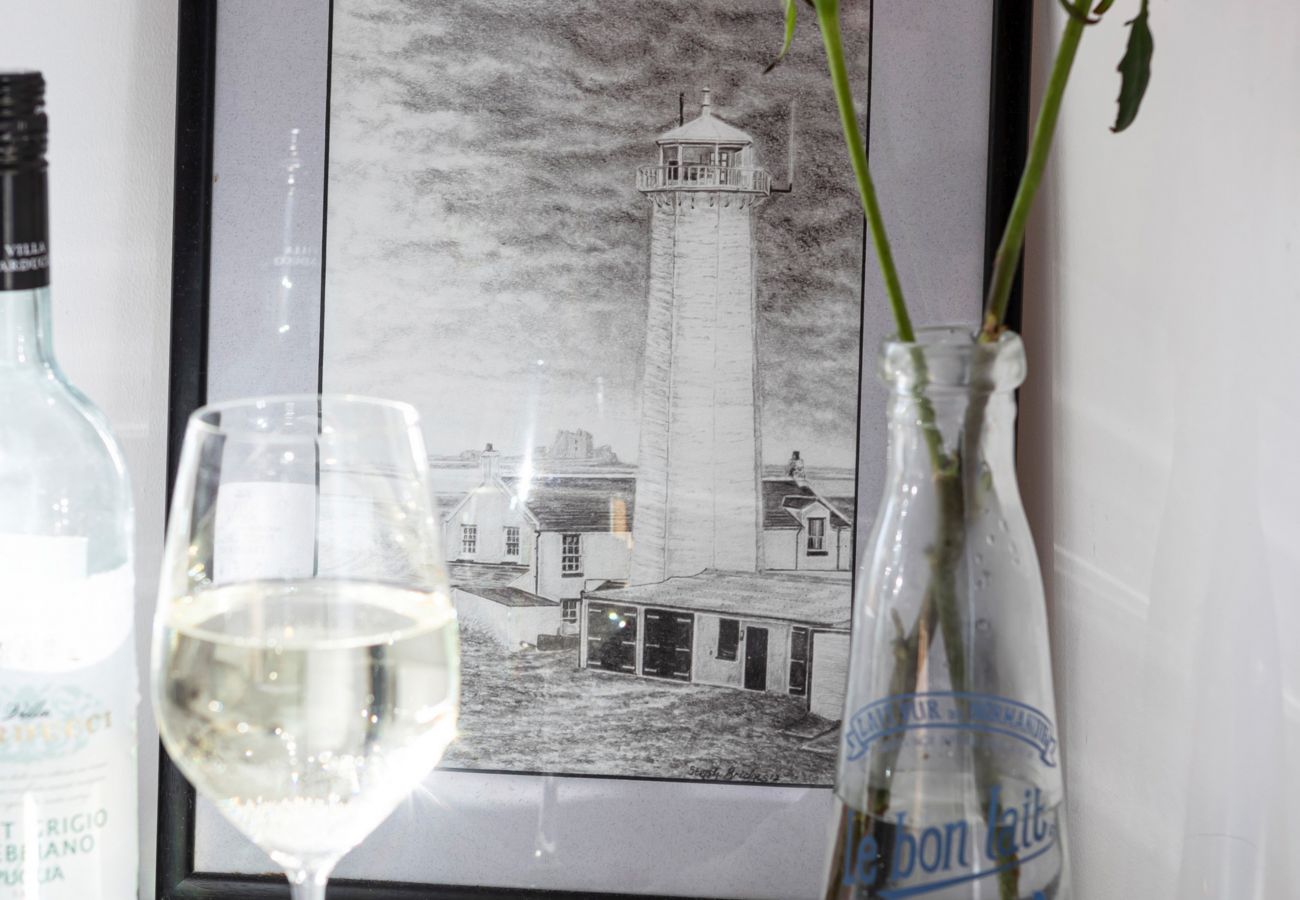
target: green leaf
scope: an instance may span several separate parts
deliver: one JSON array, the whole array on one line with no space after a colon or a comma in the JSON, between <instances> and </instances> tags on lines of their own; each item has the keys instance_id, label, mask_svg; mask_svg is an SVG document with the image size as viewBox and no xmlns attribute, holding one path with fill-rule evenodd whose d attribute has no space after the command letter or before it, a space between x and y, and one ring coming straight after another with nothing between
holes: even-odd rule
<instances>
[{"instance_id":1,"label":"green leaf","mask_svg":"<svg viewBox=\"0 0 1300 900\"><path fill-rule=\"evenodd\" d=\"M1113 4L1115 0L1101 0L1093 10L1093 15L1099 17L1105 13Z\"/></svg>"},{"instance_id":2,"label":"green leaf","mask_svg":"<svg viewBox=\"0 0 1300 900\"><path fill-rule=\"evenodd\" d=\"M771 72L782 60L792 45L796 24L796 0L786 0L785 32L783 45L777 57L764 69L764 74Z\"/></svg>"},{"instance_id":3,"label":"green leaf","mask_svg":"<svg viewBox=\"0 0 1300 900\"><path fill-rule=\"evenodd\" d=\"M1149 83L1154 44L1148 21L1148 0L1143 0L1138 16L1126 24L1131 27L1125 54L1118 67L1122 79L1116 121L1111 130L1117 133L1129 127L1136 117Z\"/></svg>"}]
</instances>

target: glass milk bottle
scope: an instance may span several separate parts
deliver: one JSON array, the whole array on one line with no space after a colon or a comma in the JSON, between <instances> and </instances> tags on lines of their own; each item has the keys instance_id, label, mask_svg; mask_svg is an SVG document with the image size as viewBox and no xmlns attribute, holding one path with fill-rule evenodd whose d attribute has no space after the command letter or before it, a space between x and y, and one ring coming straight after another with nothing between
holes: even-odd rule
<instances>
[{"instance_id":1,"label":"glass milk bottle","mask_svg":"<svg viewBox=\"0 0 1300 900\"><path fill-rule=\"evenodd\" d=\"M858 581L853 627L852 652L836 787L836 813L825 897L944 900L1065 900L1069 895L1065 846L1063 793L1042 582L1016 482L1013 452L1016 389L1026 375L1021 339L1008 332L995 344L976 344L965 329L921 329L916 343L887 342L881 352L880 371L890 391L887 483Z\"/></svg>"}]
</instances>

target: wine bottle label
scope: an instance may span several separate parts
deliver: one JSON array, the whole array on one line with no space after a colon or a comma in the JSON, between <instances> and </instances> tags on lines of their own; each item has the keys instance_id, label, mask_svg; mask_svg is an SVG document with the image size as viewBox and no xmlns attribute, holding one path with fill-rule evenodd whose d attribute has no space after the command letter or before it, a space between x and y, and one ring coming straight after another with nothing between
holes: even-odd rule
<instances>
[{"instance_id":1,"label":"wine bottle label","mask_svg":"<svg viewBox=\"0 0 1300 900\"><path fill-rule=\"evenodd\" d=\"M0 900L121 900L137 896L136 706L139 700L132 629L132 575L127 568L88 577L74 577L85 556L85 542L75 538L26 538L0 535L0 596L7 624L0 638ZM29 555L24 566L14 565L14 552L26 542ZM49 577L51 562L68 561L59 577Z\"/></svg>"},{"instance_id":2,"label":"wine bottle label","mask_svg":"<svg viewBox=\"0 0 1300 900\"><path fill-rule=\"evenodd\" d=\"M50 283L47 214L47 173L42 167L38 169L0 170L0 291L25 290L46 286Z\"/></svg>"}]
</instances>

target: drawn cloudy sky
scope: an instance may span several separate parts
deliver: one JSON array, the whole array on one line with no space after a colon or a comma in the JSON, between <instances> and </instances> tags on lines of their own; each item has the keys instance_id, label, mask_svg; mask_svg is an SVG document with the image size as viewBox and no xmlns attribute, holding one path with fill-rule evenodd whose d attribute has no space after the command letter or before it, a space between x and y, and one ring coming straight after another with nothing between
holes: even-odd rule
<instances>
[{"instance_id":1,"label":"drawn cloudy sky","mask_svg":"<svg viewBox=\"0 0 1300 900\"><path fill-rule=\"evenodd\" d=\"M677 121L679 91L686 91L688 119L698 112L698 88L712 87L716 113L754 135L761 163L785 182L789 103L798 100L797 189L768 201L758 216L761 391L765 463L780 463L797 447L815 464L852 466L855 442L861 232L815 27L805 21L790 61L768 76L760 74L779 43L782 5L776 0L648 0L618 4L593 0L342 0L336 3L330 159L325 387L408 398L425 411L431 453L454 453L492 440L509 454L550 442L557 428L585 428L627 460L636 459L639 379L646 311L649 205L635 190L635 168L656 161L654 139ZM864 4L847 4L853 60L865 60Z\"/></svg>"}]
</instances>

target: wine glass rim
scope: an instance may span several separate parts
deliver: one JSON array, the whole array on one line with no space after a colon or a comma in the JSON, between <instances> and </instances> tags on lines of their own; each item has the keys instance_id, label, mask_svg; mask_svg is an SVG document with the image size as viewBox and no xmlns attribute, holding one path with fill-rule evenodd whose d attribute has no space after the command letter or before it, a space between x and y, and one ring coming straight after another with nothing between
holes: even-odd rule
<instances>
[{"instance_id":1,"label":"wine glass rim","mask_svg":"<svg viewBox=\"0 0 1300 900\"><path fill-rule=\"evenodd\" d=\"M387 409L400 414L406 427L417 427L420 421L419 412L412 404L392 399L346 393L285 393L251 396L205 404L192 412L189 418L189 426L214 434L221 434L224 428L209 421L211 415L242 409L253 410L291 403L315 403L324 401Z\"/></svg>"}]
</instances>

